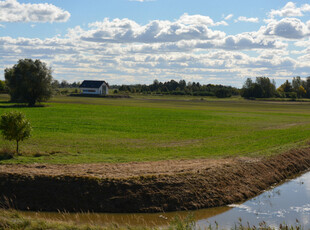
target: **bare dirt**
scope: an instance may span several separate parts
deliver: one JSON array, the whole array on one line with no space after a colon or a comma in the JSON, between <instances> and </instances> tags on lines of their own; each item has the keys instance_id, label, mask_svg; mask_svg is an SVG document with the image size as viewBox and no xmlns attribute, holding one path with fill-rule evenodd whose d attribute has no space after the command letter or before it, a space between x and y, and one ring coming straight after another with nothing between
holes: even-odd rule
<instances>
[{"instance_id":1,"label":"bare dirt","mask_svg":"<svg viewBox=\"0 0 310 230\"><path fill-rule=\"evenodd\" d=\"M219 206L243 201L256 195L276 183L310 168L310 148L304 148L266 158L249 158L243 157L220 159L176 160L153 162L137 162L117 164L95 164L61 165L40 164L24 165L0 165L0 201L16 208L24 210L31 210L54 211L60 210L71 211L120 212L155 212L196 209Z\"/></svg>"},{"instance_id":2,"label":"bare dirt","mask_svg":"<svg viewBox=\"0 0 310 230\"><path fill-rule=\"evenodd\" d=\"M125 178L152 175L172 175L180 173L196 173L207 168L223 167L223 165L228 164L232 165L238 163L242 158L228 158L226 159L207 159L185 160L172 160L152 162L135 162L114 164L112 163L84 164L35 164L18 165L14 164L10 165L0 165L0 173L14 173L32 176L36 175L55 176L81 176L101 178ZM249 158L243 158L245 160L252 161L257 159Z\"/></svg>"}]
</instances>

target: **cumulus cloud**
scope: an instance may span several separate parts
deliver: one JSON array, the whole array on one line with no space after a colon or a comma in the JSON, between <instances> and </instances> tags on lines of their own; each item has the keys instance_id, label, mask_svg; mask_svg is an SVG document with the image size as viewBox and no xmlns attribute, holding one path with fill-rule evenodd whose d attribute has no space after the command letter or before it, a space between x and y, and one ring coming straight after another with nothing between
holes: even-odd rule
<instances>
[{"instance_id":1,"label":"cumulus cloud","mask_svg":"<svg viewBox=\"0 0 310 230\"><path fill-rule=\"evenodd\" d=\"M270 17L273 18L276 16L283 17L300 17L304 15L303 13L306 12L310 12L310 6L309 4L305 4L300 7L297 7L295 3L292 2L288 2L282 9L278 10L271 10L271 12L269 14Z\"/></svg>"},{"instance_id":2,"label":"cumulus cloud","mask_svg":"<svg viewBox=\"0 0 310 230\"><path fill-rule=\"evenodd\" d=\"M310 34L310 21L308 21L305 25L300 19L294 18L284 18L279 21L273 20L266 26L262 26L261 30L264 35L271 36L269 35L290 39L301 39L309 36Z\"/></svg>"},{"instance_id":3,"label":"cumulus cloud","mask_svg":"<svg viewBox=\"0 0 310 230\"><path fill-rule=\"evenodd\" d=\"M5 0L0 2L0 22L58 22L66 22L70 17L70 13L59 8L54 5L45 3L43 4L20 3L16 0Z\"/></svg>"},{"instance_id":4,"label":"cumulus cloud","mask_svg":"<svg viewBox=\"0 0 310 230\"><path fill-rule=\"evenodd\" d=\"M226 25L227 23L223 21L221 22L214 22L209 16L183 14L177 21L172 21L154 20L145 25L140 25L133 21L128 19L115 19L110 21L107 17L103 22L97 22L89 24L90 30L84 31L79 28L70 31L73 36L81 36L81 39L85 41L119 43L148 43L171 42L175 42L183 40L206 40L223 38L226 34L224 32L210 29L209 26Z\"/></svg>"},{"instance_id":5,"label":"cumulus cloud","mask_svg":"<svg viewBox=\"0 0 310 230\"><path fill-rule=\"evenodd\" d=\"M259 19L257 18L249 18L242 16L238 17L236 20L235 18L235 22L249 22L258 23L259 21Z\"/></svg>"},{"instance_id":6,"label":"cumulus cloud","mask_svg":"<svg viewBox=\"0 0 310 230\"><path fill-rule=\"evenodd\" d=\"M224 22L215 22L209 16L184 14L174 21L155 20L143 25L128 19L105 19L101 22L90 23L88 28L77 27L69 29L65 37L59 36L44 39L32 38L24 38L0 37L0 66L5 68L15 64L19 58L38 58L48 63L54 70L54 76L60 80L65 79L73 81L79 81L85 79L96 79L101 76L105 76L106 80L111 84L140 83L150 82L154 79L165 80L175 79L175 76L192 81L200 81L204 83L232 84L241 87L244 77L264 75L274 78L293 75L303 75L303 71L310 68L309 60L310 38L309 40L310 21L304 22L295 18L285 18L281 20L272 19L267 25L263 26L257 31L228 35L219 30L214 30L215 26L224 25ZM290 58L291 50L286 47L300 45L303 51ZM294 42L286 42L292 39L299 39Z\"/></svg>"},{"instance_id":7,"label":"cumulus cloud","mask_svg":"<svg viewBox=\"0 0 310 230\"><path fill-rule=\"evenodd\" d=\"M279 41L267 39L258 36L254 33L242 33L244 34L240 34L233 36L229 36L224 39L224 42L220 47L224 49L231 50L241 50L262 49L281 49L286 47L286 44Z\"/></svg>"}]
</instances>

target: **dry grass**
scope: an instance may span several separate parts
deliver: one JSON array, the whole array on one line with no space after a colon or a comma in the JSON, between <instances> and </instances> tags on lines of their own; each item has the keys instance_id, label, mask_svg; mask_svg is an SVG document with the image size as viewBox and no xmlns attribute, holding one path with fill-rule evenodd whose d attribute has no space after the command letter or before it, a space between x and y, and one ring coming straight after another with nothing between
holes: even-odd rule
<instances>
[{"instance_id":1,"label":"dry grass","mask_svg":"<svg viewBox=\"0 0 310 230\"><path fill-rule=\"evenodd\" d=\"M15 151L11 148L7 146L5 146L1 148L0 151L0 161L3 160L12 159L14 157Z\"/></svg>"}]
</instances>

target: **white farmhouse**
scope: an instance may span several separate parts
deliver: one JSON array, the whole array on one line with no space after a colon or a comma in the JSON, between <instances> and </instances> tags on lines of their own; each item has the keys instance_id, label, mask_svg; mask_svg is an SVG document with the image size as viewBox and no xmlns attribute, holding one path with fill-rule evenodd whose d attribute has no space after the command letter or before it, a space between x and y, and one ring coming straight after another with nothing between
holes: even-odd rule
<instances>
[{"instance_id":1,"label":"white farmhouse","mask_svg":"<svg viewBox=\"0 0 310 230\"><path fill-rule=\"evenodd\" d=\"M108 95L108 92L109 86L105 81L89 80L84 80L80 86L78 87L81 89L81 93L84 94L101 95Z\"/></svg>"}]
</instances>

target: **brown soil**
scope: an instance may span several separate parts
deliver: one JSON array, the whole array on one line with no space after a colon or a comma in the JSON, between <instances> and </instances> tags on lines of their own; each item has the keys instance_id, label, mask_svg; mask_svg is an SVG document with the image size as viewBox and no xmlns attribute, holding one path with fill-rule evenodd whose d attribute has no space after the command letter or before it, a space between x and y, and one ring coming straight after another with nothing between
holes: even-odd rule
<instances>
[{"instance_id":1,"label":"brown soil","mask_svg":"<svg viewBox=\"0 0 310 230\"><path fill-rule=\"evenodd\" d=\"M295 150L268 158L239 158L167 161L114 164L51 165L47 164L19 165L0 165L0 194L2 203L7 203L15 208L27 210L58 211L56 210L77 211L116 212L154 212L195 209L219 206L246 200L258 194L272 185L310 168L310 147L305 149Z\"/></svg>"}]
</instances>

